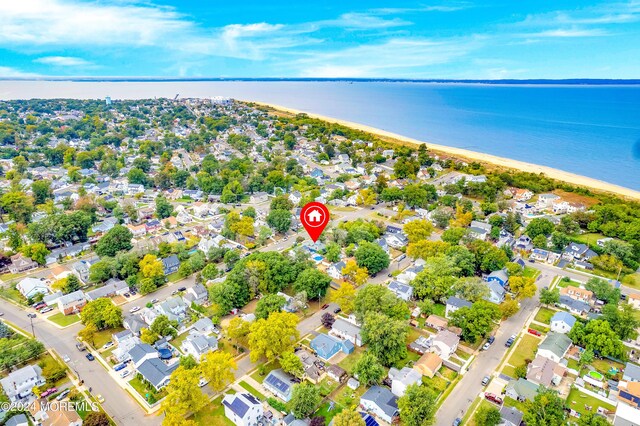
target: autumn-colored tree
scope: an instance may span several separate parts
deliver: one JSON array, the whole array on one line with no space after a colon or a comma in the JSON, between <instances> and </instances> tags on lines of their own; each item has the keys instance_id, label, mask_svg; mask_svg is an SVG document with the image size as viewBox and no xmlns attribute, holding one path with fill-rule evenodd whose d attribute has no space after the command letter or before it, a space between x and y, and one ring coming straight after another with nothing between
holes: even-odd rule
<instances>
[{"instance_id":1,"label":"autumn-colored tree","mask_svg":"<svg viewBox=\"0 0 640 426\"><path fill-rule=\"evenodd\" d=\"M353 311L356 291L353 285L349 283L343 282L337 290L333 290L330 294L330 301L337 304L345 314L349 314Z\"/></svg>"},{"instance_id":2,"label":"autumn-colored tree","mask_svg":"<svg viewBox=\"0 0 640 426\"><path fill-rule=\"evenodd\" d=\"M420 241L427 240L433 232L433 226L430 221L422 219L417 219L409 222L404 225L403 230L409 241L413 243Z\"/></svg>"},{"instance_id":3,"label":"autumn-colored tree","mask_svg":"<svg viewBox=\"0 0 640 426\"><path fill-rule=\"evenodd\" d=\"M209 381L209 385L214 391L219 392L223 390L226 386L234 380L234 375L233 371L238 369L235 361L230 353L222 351L216 351L207 353L201 363L201 371L205 379Z\"/></svg>"},{"instance_id":4,"label":"autumn-colored tree","mask_svg":"<svg viewBox=\"0 0 640 426\"><path fill-rule=\"evenodd\" d=\"M473 214L471 211L465 212L463 207L459 202L456 206L456 210L455 217L450 220L450 227L461 227L463 228L469 226L473 218Z\"/></svg>"},{"instance_id":5,"label":"autumn-colored tree","mask_svg":"<svg viewBox=\"0 0 640 426\"><path fill-rule=\"evenodd\" d=\"M363 206L370 206L376 204L377 200L377 194L372 190L368 188L364 188L359 191L356 197L356 204Z\"/></svg>"},{"instance_id":6,"label":"autumn-colored tree","mask_svg":"<svg viewBox=\"0 0 640 426\"><path fill-rule=\"evenodd\" d=\"M368 271L366 267L359 267L355 260L351 259L346 262L346 263L341 272L344 278L349 281L353 283L357 286L364 284L367 280L369 276Z\"/></svg>"},{"instance_id":7,"label":"autumn-colored tree","mask_svg":"<svg viewBox=\"0 0 640 426\"><path fill-rule=\"evenodd\" d=\"M515 294L517 299L520 300L534 296L537 290L535 283L535 279L531 277L519 276L514 276L509 278L509 285L511 292Z\"/></svg>"},{"instance_id":8,"label":"autumn-colored tree","mask_svg":"<svg viewBox=\"0 0 640 426\"><path fill-rule=\"evenodd\" d=\"M275 359L287 351L291 351L299 337L297 327L298 318L295 314L284 312L275 312L265 319L260 319L251 324L248 343L251 351L250 355L252 362L256 362L262 358L265 358L270 361Z\"/></svg>"},{"instance_id":9,"label":"autumn-colored tree","mask_svg":"<svg viewBox=\"0 0 640 426\"><path fill-rule=\"evenodd\" d=\"M166 388L168 394L161 404L165 414L163 422L163 426L181 426L187 424L185 418L187 414L199 411L202 408L209 402L208 397L203 393L198 385L201 373L198 368L188 369L180 365L171 375L169 383Z\"/></svg>"}]
</instances>

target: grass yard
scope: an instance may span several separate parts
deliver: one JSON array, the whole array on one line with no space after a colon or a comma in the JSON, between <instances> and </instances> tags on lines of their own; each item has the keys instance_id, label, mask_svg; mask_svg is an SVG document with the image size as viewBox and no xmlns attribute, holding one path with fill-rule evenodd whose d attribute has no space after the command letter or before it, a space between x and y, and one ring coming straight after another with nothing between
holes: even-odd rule
<instances>
[{"instance_id":1,"label":"grass yard","mask_svg":"<svg viewBox=\"0 0 640 426\"><path fill-rule=\"evenodd\" d=\"M508 376L512 378L516 378L516 375L515 368L510 365L505 365L501 372L503 374Z\"/></svg>"},{"instance_id":2,"label":"grass yard","mask_svg":"<svg viewBox=\"0 0 640 426\"><path fill-rule=\"evenodd\" d=\"M68 382L69 380L66 373L60 378L52 382L47 376L52 372L67 371L67 366L61 363L57 360L50 354L48 352L44 352L36 361L36 365L37 364L42 368L43 374L47 379L47 386L52 387L56 387L60 388L63 384Z\"/></svg>"},{"instance_id":3,"label":"grass yard","mask_svg":"<svg viewBox=\"0 0 640 426\"><path fill-rule=\"evenodd\" d=\"M598 233L585 233L583 234L572 235L569 237L573 240L589 245L597 245L597 240L601 239L606 237L602 234Z\"/></svg>"},{"instance_id":4,"label":"grass yard","mask_svg":"<svg viewBox=\"0 0 640 426\"><path fill-rule=\"evenodd\" d=\"M589 412L596 412L598 407L602 407L608 410L615 411L615 407L597 398L585 394L581 392L576 388L572 388L566 400L566 406L582 414Z\"/></svg>"},{"instance_id":5,"label":"grass yard","mask_svg":"<svg viewBox=\"0 0 640 426\"><path fill-rule=\"evenodd\" d=\"M239 385L250 393L257 398L262 401L266 400L266 397L252 386L244 381L240 381Z\"/></svg>"},{"instance_id":6,"label":"grass yard","mask_svg":"<svg viewBox=\"0 0 640 426\"><path fill-rule=\"evenodd\" d=\"M162 390L158 392L151 386L144 383L137 377L135 377L129 381L129 383L143 399L147 400L151 404L152 404L160 400L166 396L166 391ZM150 396L147 399L147 394Z\"/></svg>"},{"instance_id":7,"label":"grass yard","mask_svg":"<svg viewBox=\"0 0 640 426\"><path fill-rule=\"evenodd\" d=\"M471 414L471 408L466 411L462 424L466 426L477 426L475 420L475 411L473 417ZM479 402L475 401L472 405L472 407L474 403L477 407L477 410L484 407L490 408L492 407L496 408L496 405L483 398L478 398ZM479 426L483 425L478 425Z\"/></svg>"},{"instance_id":8,"label":"grass yard","mask_svg":"<svg viewBox=\"0 0 640 426\"><path fill-rule=\"evenodd\" d=\"M77 315L65 315L60 312L48 317L47 319L62 327L66 327L81 321L80 320L80 316L76 314Z\"/></svg>"},{"instance_id":9,"label":"grass yard","mask_svg":"<svg viewBox=\"0 0 640 426\"><path fill-rule=\"evenodd\" d=\"M580 369L579 362L571 358L568 359L567 367L574 370L579 371Z\"/></svg>"},{"instance_id":10,"label":"grass yard","mask_svg":"<svg viewBox=\"0 0 640 426\"><path fill-rule=\"evenodd\" d=\"M505 397L504 400L504 406L510 407L514 407L522 412L526 411L525 410L525 404L524 402L520 402L516 400L509 397Z\"/></svg>"},{"instance_id":11,"label":"grass yard","mask_svg":"<svg viewBox=\"0 0 640 426\"><path fill-rule=\"evenodd\" d=\"M359 403L360 398L366 391L366 386L361 386L355 390L350 389L349 387L345 385L338 391L334 398L336 403L347 409L354 409Z\"/></svg>"},{"instance_id":12,"label":"grass yard","mask_svg":"<svg viewBox=\"0 0 640 426\"><path fill-rule=\"evenodd\" d=\"M539 331L542 333L546 333L545 334L550 331L550 328L537 324L530 323L529 328Z\"/></svg>"},{"instance_id":13,"label":"grass yard","mask_svg":"<svg viewBox=\"0 0 640 426\"><path fill-rule=\"evenodd\" d=\"M424 385L434 391L435 395L439 395L445 391L448 385L446 380L437 376L432 377L434 378L423 377L422 381L423 381Z\"/></svg>"},{"instance_id":14,"label":"grass yard","mask_svg":"<svg viewBox=\"0 0 640 426\"><path fill-rule=\"evenodd\" d=\"M557 311L546 307L541 307L534 318L534 322L535 321L545 324L550 324L550 321L554 314L559 311Z\"/></svg>"},{"instance_id":15,"label":"grass yard","mask_svg":"<svg viewBox=\"0 0 640 426\"><path fill-rule=\"evenodd\" d=\"M436 303L433 307L433 314L444 318L445 316L446 306L442 304Z\"/></svg>"},{"instance_id":16,"label":"grass yard","mask_svg":"<svg viewBox=\"0 0 640 426\"><path fill-rule=\"evenodd\" d=\"M541 271L537 269L527 266L526 265L523 272L523 276L525 277L536 278L540 275Z\"/></svg>"},{"instance_id":17,"label":"grass yard","mask_svg":"<svg viewBox=\"0 0 640 426\"><path fill-rule=\"evenodd\" d=\"M179 335L174 339L173 339L169 342L177 349L181 351L180 348L181 345L186 339L189 335L188 331Z\"/></svg>"},{"instance_id":18,"label":"grass yard","mask_svg":"<svg viewBox=\"0 0 640 426\"><path fill-rule=\"evenodd\" d=\"M224 407L222 404L222 397L218 397L212 401L199 411L193 414L191 418L196 424L212 426L235 426L235 424L225 416Z\"/></svg>"},{"instance_id":19,"label":"grass yard","mask_svg":"<svg viewBox=\"0 0 640 426\"><path fill-rule=\"evenodd\" d=\"M167 277L168 282L172 283L181 280L183 277L180 276L178 272L176 272L169 274Z\"/></svg>"},{"instance_id":20,"label":"grass yard","mask_svg":"<svg viewBox=\"0 0 640 426\"><path fill-rule=\"evenodd\" d=\"M357 362L365 351L362 347L357 347L354 352L338 363L338 366L342 368L351 375L354 369Z\"/></svg>"},{"instance_id":21,"label":"grass yard","mask_svg":"<svg viewBox=\"0 0 640 426\"><path fill-rule=\"evenodd\" d=\"M123 331L124 329L123 327L119 327L115 329L107 329L96 332L94 336L94 347L98 349L103 347L107 342L111 341L113 334Z\"/></svg>"},{"instance_id":22,"label":"grass yard","mask_svg":"<svg viewBox=\"0 0 640 426\"><path fill-rule=\"evenodd\" d=\"M525 359L533 360L535 357L535 352L541 340L537 338L530 335L524 335L518 342L509 359L508 363L513 366L516 367L523 365L525 365Z\"/></svg>"},{"instance_id":23,"label":"grass yard","mask_svg":"<svg viewBox=\"0 0 640 426\"><path fill-rule=\"evenodd\" d=\"M619 371L624 369L624 365L617 362L606 359L595 359L590 363L595 369L602 373L607 373L611 367L616 367Z\"/></svg>"},{"instance_id":24,"label":"grass yard","mask_svg":"<svg viewBox=\"0 0 640 426\"><path fill-rule=\"evenodd\" d=\"M314 414L314 417L318 416L324 418L327 425L330 423L334 416L341 412L344 408L338 404L332 404L328 401L324 402Z\"/></svg>"},{"instance_id":25,"label":"grass yard","mask_svg":"<svg viewBox=\"0 0 640 426\"><path fill-rule=\"evenodd\" d=\"M255 372L251 374L251 377L259 383L262 383L266 377L271 371L275 369L280 368L279 360L275 360L259 367Z\"/></svg>"},{"instance_id":26,"label":"grass yard","mask_svg":"<svg viewBox=\"0 0 640 426\"><path fill-rule=\"evenodd\" d=\"M340 383L335 381L334 380L327 377L327 378L323 379L320 383L315 386L319 387L321 396L325 397L329 395L333 392L339 387Z\"/></svg>"},{"instance_id":27,"label":"grass yard","mask_svg":"<svg viewBox=\"0 0 640 426\"><path fill-rule=\"evenodd\" d=\"M8 287L0 287L0 297L2 297L9 300L21 305L26 305L27 301L17 289Z\"/></svg>"}]
</instances>

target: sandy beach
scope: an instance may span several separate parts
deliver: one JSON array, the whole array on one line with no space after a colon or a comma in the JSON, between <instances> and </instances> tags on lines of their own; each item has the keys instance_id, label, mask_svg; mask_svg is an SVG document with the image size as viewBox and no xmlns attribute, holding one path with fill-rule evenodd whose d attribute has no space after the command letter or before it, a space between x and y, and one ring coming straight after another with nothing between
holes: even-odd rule
<instances>
[{"instance_id":1,"label":"sandy beach","mask_svg":"<svg viewBox=\"0 0 640 426\"><path fill-rule=\"evenodd\" d=\"M571 184L590 188L596 191L611 193L630 199L640 200L640 192L624 187L599 180L549 167L463 149L422 141L361 124L294 109L277 105L247 100L242 101L268 107L281 112L292 114L305 114L313 118L350 127L376 135L385 140L417 145L424 144L431 152L445 154L462 159L476 161L501 168L510 169L541 174Z\"/></svg>"}]
</instances>

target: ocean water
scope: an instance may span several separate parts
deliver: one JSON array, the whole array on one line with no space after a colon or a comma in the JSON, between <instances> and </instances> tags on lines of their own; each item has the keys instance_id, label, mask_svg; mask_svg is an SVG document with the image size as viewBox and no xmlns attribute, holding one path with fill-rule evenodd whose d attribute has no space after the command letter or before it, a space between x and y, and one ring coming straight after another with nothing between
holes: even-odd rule
<instances>
[{"instance_id":1,"label":"ocean water","mask_svg":"<svg viewBox=\"0 0 640 426\"><path fill-rule=\"evenodd\" d=\"M417 139L486 153L552 167L635 189L640 191L640 86L626 85L497 85L396 82L323 82L302 81L265 82L261 81L131 82L0 81L0 99L43 98L63 97L128 99L158 97L200 97L223 96L266 102L371 126Z\"/></svg>"}]
</instances>

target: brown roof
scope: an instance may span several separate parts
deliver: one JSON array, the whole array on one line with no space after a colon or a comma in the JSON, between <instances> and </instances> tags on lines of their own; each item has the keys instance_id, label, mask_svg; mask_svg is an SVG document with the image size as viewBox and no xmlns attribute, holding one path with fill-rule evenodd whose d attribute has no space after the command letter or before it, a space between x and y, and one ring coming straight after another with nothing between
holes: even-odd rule
<instances>
[{"instance_id":1,"label":"brown roof","mask_svg":"<svg viewBox=\"0 0 640 426\"><path fill-rule=\"evenodd\" d=\"M441 327L443 328L447 326L448 322L447 320L439 316L435 315L430 315L426 320L426 324L430 324L435 326L437 327Z\"/></svg>"},{"instance_id":2,"label":"brown roof","mask_svg":"<svg viewBox=\"0 0 640 426\"><path fill-rule=\"evenodd\" d=\"M435 374L442 364L442 360L436 353L429 352L422 355L414 365L414 369L420 373L425 376L431 377Z\"/></svg>"}]
</instances>

